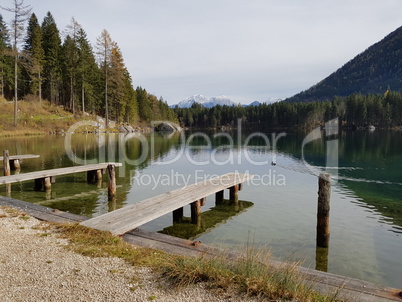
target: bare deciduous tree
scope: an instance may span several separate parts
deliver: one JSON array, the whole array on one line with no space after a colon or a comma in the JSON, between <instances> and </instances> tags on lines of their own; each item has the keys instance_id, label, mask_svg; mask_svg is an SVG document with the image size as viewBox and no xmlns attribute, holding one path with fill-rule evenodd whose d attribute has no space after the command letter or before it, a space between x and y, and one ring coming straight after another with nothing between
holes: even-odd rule
<instances>
[{"instance_id":1,"label":"bare deciduous tree","mask_svg":"<svg viewBox=\"0 0 402 302\"><path fill-rule=\"evenodd\" d=\"M9 8L5 8L1 6L0 7L5 10L14 14L14 18L11 22L11 33L13 40L13 54L15 59L14 68L14 82L15 80L14 87L15 91L14 100L14 125L17 126L17 114L18 108L17 110L18 92L18 43L22 38L24 34L24 24L29 18L31 14L31 7L28 5L24 5L24 0L13 0L13 6Z\"/></svg>"},{"instance_id":2,"label":"bare deciduous tree","mask_svg":"<svg viewBox=\"0 0 402 302\"><path fill-rule=\"evenodd\" d=\"M101 34L97 39L96 50L97 48L97 54L100 60L100 66L104 66L105 86L105 112L106 128L108 128L109 121L108 104L108 69L110 64L112 51L115 44L112 40L110 35L108 31L104 29Z\"/></svg>"}]
</instances>

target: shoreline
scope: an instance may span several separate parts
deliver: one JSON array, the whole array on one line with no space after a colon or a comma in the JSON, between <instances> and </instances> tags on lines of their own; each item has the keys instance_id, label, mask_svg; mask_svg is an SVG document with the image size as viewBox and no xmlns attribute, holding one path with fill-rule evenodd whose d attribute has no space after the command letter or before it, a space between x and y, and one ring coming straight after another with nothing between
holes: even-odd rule
<instances>
[{"instance_id":1,"label":"shoreline","mask_svg":"<svg viewBox=\"0 0 402 302\"><path fill-rule=\"evenodd\" d=\"M209 290L203 283L181 289L171 284L167 278L147 267L136 267L119 258L113 257L95 257L84 256L67 249L68 240L60 238L54 228L49 224L12 208L0 206L0 281L2 285L0 292L3 301L52 301L56 300L63 301L168 301L261 301L257 299Z\"/></svg>"}]
</instances>

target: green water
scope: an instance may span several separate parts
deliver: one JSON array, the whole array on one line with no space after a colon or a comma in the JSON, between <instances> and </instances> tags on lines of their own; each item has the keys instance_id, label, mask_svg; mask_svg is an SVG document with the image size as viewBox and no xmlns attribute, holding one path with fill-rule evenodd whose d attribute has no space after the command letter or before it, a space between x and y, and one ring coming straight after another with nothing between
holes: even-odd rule
<instances>
[{"instance_id":1,"label":"green water","mask_svg":"<svg viewBox=\"0 0 402 302\"><path fill-rule=\"evenodd\" d=\"M302 143L307 133L289 133L279 138L270 133L266 136L234 131L227 133L186 134L180 135L139 134L128 136L120 134L52 136L0 139L1 150L8 149L11 154L39 154L41 158L28 160L22 163L21 173L43 169L50 169L95 162L114 161L122 162L123 166L117 169L117 198L112 202L108 201L106 189L106 176L102 184L87 184L85 173L58 177L50 193L35 191L33 181L12 185L11 197L90 217L96 216L214 175L237 171L255 174L254 180L246 185L239 194L240 199L249 202L243 210L216 208L213 196L208 197L202 209L204 216L203 229L195 231L193 226L183 225L183 230L176 236L187 236L205 243L234 248L240 248L250 242L258 246L268 246L275 259L301 261L306 266L399 288L402 288L402 134L396 131L343 132L335 136L317 139L305 145L302 153ZM318 180L316 172L325 170L328 153L334 154L333 146L327 143L336 139L339 167L330 170L334 176L331 199L331 235L329 250L316 252L315 237ZM146 230L174 233L172 225L172 215L166 215L143 226ZM186 206L184 215L190 217L190 209ZM6 195L5 188L1 186L0 194ZM273 144L276 138L277 142L273 151Z\"/></svg>"}]
</instances>

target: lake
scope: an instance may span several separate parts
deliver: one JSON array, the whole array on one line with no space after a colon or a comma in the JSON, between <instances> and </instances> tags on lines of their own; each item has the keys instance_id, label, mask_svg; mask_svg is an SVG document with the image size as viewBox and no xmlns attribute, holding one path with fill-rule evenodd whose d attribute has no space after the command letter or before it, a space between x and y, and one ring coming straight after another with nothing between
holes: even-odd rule
<instances>
[{"instance_id":1,"label":"lake","mask_svg":"<svg viewBox=\"0 0 402 302\"><path fill-rule=\"evenodd\" d=\"M12 185L11 197L90 217L99 215L107 212L209 177L235 171L253 174L255 179L244 185L238 197L244 201L238 209L230 208L216 209L213 195L208 197L202 209L206 221L201 233L188 232L189 236L204 243L232 248L241 248L248 244L268 248L273 258L280 260L300 261L301 265L402 289L402 131L376 131L372 132L362 131L332 133L319 131L312 135L300 132L279 133L255 133L244 131L198 133L192 132L171 135L149 134L72 134L37 137L21 137L0 139L1 150L8 149L11 154L39 154L41 158L23 161L21 173L43 169L49 169L105 161L119 161L124 165L117 169L117 194L116 199L108 202L106 178L103 184L87 184L85 173L58 177L49 194L34 191L33 181ZM331 234L329 250L316 249L316 226L318 174L325 169L333 174L330 220ZM172 215L166 215L143 226L149 231L163 231L173 235ZM185 207L185 216L190 216L190 209ZM0 194L7 195L3 185Z\"/></svg>"}]
</instances>

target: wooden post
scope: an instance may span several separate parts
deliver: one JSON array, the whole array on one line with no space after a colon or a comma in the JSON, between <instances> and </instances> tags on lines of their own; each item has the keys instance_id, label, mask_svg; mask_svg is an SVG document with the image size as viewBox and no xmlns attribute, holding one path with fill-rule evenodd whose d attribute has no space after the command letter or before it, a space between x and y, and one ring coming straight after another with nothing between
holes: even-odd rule
<instances>
[{"instance_id":1,"label":"wooden post","mask_svg":"<svg viewBox=\"0 0 402 302\"><path fill-rule=\"evenodd\" d=\"M102 181L102 175L103 173L101 169L97 170L96 171L96 180L97 182Z\"/></svg>"},{"instance_id":2,"label":"wooden post","mask_svg":"<svg viewBox=\"0 0 402 302\"><path fill-rule=\"evenodd\" d=\"M205 196L204 198L200 199L200 205L201 207L205 205L206 201L206 200Z\"/></svg>"},{"instance_id":3,"label":"wooden post","mask_svg":"<svg viewBox=\"0 0 402 302\"><path fill-rule=\"evenodd\" d=\"M4 172L4 176L9 176L10 174L10 168L9 151L7 150L3 150L3 156Z\"/></svg>"},{"instance_id":4,"label":"wooden post","mask_svg":"<svg viewBox=\"0 0 402 302\"><path fill-rule=\"evenodd\" d=\"M238 185L237 185L230 187L230 203L236 205L238 205Z\"/></svg>"},{"instance_id":5,"label":"wooden post","mask_svg":"<svg viewBox=\"0 0 402 302\"><path fill-rule=\"evenodd\" d=\"M110 164L109 164L107 168L108 174L108 195L109 199L111 199L116 196L116 181L115 170L115 166Z\"/></svg>"},{"instance_id":6,"label":"wooden post","mask_svg":"<svg viewBox=\"0 0 402 302\"><path fill-rule=\"evenodd\" d=\"M88 183L92 183L99 182L99 180L102 180L102 170L93 170L91 171L87 171L87 181Z\"/></svg>"},{"instance_id":7,"label":"wooden post","mask_svg":"<svg viewBox=\"0 0 402 302\"><path fill-rule=\"evenodd\" d=\"M183 221L184 211L183 207L179 208L173 211L173 223L181 223Z\"/></svg>"},{"instance_id":8,"label":"wooden post","mask_svg":"<svg viewBox=\"0 0 402 302\"><path fill-rule=\"evenodd\" d=\"M13 170L19 170L21 168L20 161L19 159L13 159L15 160L10 160L10 169Z\"/></svg>"},{"instance_id":9,"label":"wooden post","mask_svg":"<svg viewBox=\"0 0 402 302\"><path fill-rule=\"evenodd\" d=\"M330 174L326 173L321 173L319 177L318 203L317 212L317 234L316 239L317 247L328 248L329 244L330 232L329 222L330 202L331 180Z\"/></svg>"},{"instance_id":10,"label":"wooden post","mask_svg":"<svg viewBox=\"0 0 402 302\"><path fill-rule=\"evenodd\" d=\"M89 183L93 183L95 180L95 171L91 170L92 171L87 171L87 182Z\"/></svg>"},{"instance_id":11,"label":"wooden post","mask_svg":"<svg viewBox=\"0 0 402 302\"><path fill-rule=\"evenodd\" d=\"M215 203L216 205L221 204L224 202L224 192L223 190L218 192L215 195Z\"/></svg>"},{"instance_id":12,"label":"wooden post","mask_svg":"<svg viewBox=\"0 0 402 302\"><path fill-rule=\"evenodd\" d=\"M34 180L35 184L34 187L35 191L40 191L42 190L44 185L43 180L42 178L39 178Z\"/></svg>"},{"instance_id":13,"label":"wooden post","mask_svg":"<svg viewBox=\"0 0 402 302\"><path fill-rule=\"evenodd\" d=\"M193 224L195 224L199 225L201 220L201 202L202 201L198 200L192 203L191 204L191 220Z\"/></svg>"},{"instance_id":14,"label":"wooden post","mask_svg":"<svg viewBox=\"0 0 402 302\"><path fill-rule=\"evenodd\" d=\"M51 190L51 177L47 177L43 179L43 183L45 191L47 192Z\"/></svg>"},{"instance_id":15,"label":"wooden post","mask_svg":"<svg viewBox=\"0 0 402 302\"><path fill-rule=\"evenodd\" d=\"M329 248L318 247L317 245L316 250L316 265L315 269L320 271L327 272L328 270L328 260Z\"/></svg>"},{"instance_id":16,"label":"wooden post","mask_svg":"<svg viewBox=\"0 0 402 302\"><path fill-rule=\"evenodd\" d=\"M41 178L35 179L35 185L34 187L35 191L41 191L43 190L47 192L50 192L51 190L52 177L44 177L46 178Z\"/></svg>"},{"instance_id":17,"label":"wooden post","mask_svg":"<svg viewBox=\"0 0 402 302\"><path fill-rule=\"evenodd\" d=\"M102 188L102 180L103 170L97 170L97 188Z\"/></svg>"}]
</instances>

